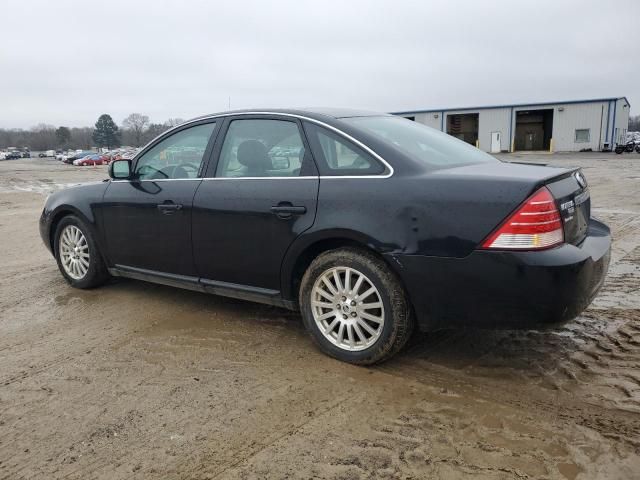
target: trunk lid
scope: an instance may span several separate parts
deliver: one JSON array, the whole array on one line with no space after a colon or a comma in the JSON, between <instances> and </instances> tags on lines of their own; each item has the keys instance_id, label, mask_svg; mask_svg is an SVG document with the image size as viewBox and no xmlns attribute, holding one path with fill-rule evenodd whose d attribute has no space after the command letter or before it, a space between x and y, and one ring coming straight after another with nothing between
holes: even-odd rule
<instances>
[{"instance_id":1,"label":"trunk lid","mask_svg":"<svg viewBox=\"0 0 640 480\"><path fill-rule=\"evenodd\" d=\"M478 164L439 170L434 174L439 176L466 177L470 179L491 181L496 183L496 194L500 193L500 185L513 184L518 185L518 190L522 192L521 203L542 186L546 186L554 197L558 209L562 218L565 242L576 245L582 242L586 235L590 214L590 196L586 180L580 168L568 168L531 164L498 162L494 163Z\"/></svg>"}]
</instances>

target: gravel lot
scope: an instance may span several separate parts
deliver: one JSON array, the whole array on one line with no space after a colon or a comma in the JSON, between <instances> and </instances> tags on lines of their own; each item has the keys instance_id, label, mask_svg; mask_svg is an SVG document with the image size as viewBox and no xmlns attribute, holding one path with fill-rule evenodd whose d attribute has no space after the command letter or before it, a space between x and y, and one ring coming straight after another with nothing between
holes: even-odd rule
<instances>
[{"instance_id":1,"label":"gravel lot","mask_svg":"<svg viewBox=\"0 0 640 480\"><path fill-rule=\"evenodd\" d=\"M414 337L408 349L388 363L372 368L349 366L321 355L307 338L298 315L275 308L122 279L94 291L73 290L65 283L38 235L37 222L46 193L65 185L106 178L106 167L71 167L47 158L0 162L0 377L0 478L159 478L346 478L490 478L610 479L639 478L640 461L640 154L508 155L502 159L582 166L590 183L595 215L610 225L615 239L608 281L592 306L578 319L554 331L536 332L443 331Z\"/></svg>"}]
</instances>

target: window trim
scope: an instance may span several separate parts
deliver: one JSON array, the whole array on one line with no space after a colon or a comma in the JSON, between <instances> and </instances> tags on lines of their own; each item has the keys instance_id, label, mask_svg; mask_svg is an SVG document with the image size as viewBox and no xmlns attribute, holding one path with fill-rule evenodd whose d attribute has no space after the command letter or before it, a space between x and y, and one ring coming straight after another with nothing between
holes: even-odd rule
<instances>
[{"instance_id":1,"label":"window trim","mask_svg":"<svg viewBox=\"0 0 640 480\"><path fill-rule=\"evenodd\" d=\"M590 128L576 128L574 132L574 143L589 143L591 142L590 135ZM587 131L588 136L587 140L578 140L578 131Z\"/></svg>"},{"instance_id":2,"label":"window trim","mask_svg":"<svg viewBox=\"0 0 640 480\"><path fill-rule=\"evenodd\" d=\"M206 165L202 170L202 176L197 180L250 180L307 179L311 178L324 180L333 179L387 179L395 174L394 168L382 157L365 144L340 129L319 120L302 115L270 111L248 111L246 112L233 112L209 115L190 120L161 134L146 145L132 160L132 165L136 166L138 157L163 138L189 126L215 121L216 125L212 137L214 141L214 147ZM328 129L343 137L364 150L382 163L387 171L387 173L368 175L334 176L290 177L214 177L206 176L211 165L215 164L217 169L217 152L222 126L226 126L228 117L236 117L243 118L248 116L254 116L285 117L294 118L300 121L307 121ZM308 145L306 134L303 138L306 145Z\"/></svg>"},{"instance_id":3,"label":"window trim","mask_svg":"<svg viewBox=\"0 0 640 480\"><path fill-rule=\"evenodd\" d=\"M362 148L359 145L352 142L344 142L346 147L353 151L355 146L355 150L361 150L368 158L369 167L365 169L359 169L355 168L345 169L348 173L341 173L340 169L330 167L319 135L324 135L330 140L336 142L340 142L340 140L345 140L344 136L336 134L335 132L330 130L323 132L323 128L315 125L305 125L303 121L305 132L309 139L313 149L317 151L315 156L322 158L317 161L320 172L324 169L327 173L321 176L324 178L330 178L334 177L349 178L360 177L364 178L377 177L385 174L387 166L379 162L377 157L370 155L370 151ZM382 171L378 172L369 172L375 167L382 167ZM319 167L322 162L322 168ZM312 130L310 126L314 127Z\"/></svg>"}]
</instances>

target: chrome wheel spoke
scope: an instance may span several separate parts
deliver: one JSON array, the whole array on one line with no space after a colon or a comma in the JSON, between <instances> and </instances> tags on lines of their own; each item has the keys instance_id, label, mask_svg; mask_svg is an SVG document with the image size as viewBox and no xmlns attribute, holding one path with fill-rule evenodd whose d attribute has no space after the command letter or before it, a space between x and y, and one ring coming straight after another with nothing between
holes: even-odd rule
<instances>
[{"instance_id":1,"label":"chrome wheel spoke","mask_svg":"<svg viewBox=\"0 0 640 480\"><path fill-rule=\"evenodd\" d=\"M370 286L372 287L370 288L363 293L363 294L358 296L358 297L361 302L375 292L377 292L377 290L374 286Z\"/></svg>"},{"instance_id":2,"label":"chrome wheel spoke","mask_svg":"<svg viewBox=\"0 0 640 480\"><path fill-rule=\"evenodd\" d=\"M345 273L344 288L345 292L349 293L351 288L351 274L352 270L350 269L346 269Z\"/></svg>"},{"instance_id":3,"label":"chrome wheel spoke","mask_svg":"<svg viewBox=\"0 0 640 480\"><path fill-rule=\"evenodd\" d=\"M334 296L336 295L331 295L331 294L327 292L322 289L318 289L318 294L331 302L334 302Z\"/></svg>"},{"instance_id":4,"label":"chrome wheel spoke","mask_svg":"<svg viewBox=\"0 0 640 480\"><path fill-rule=\"evenodd\" d=\"M336 287L338 291L338 292L342 292L344 289L338 273L337 270L334 270L333 273L333 278L335 282Z\"/></svg>"},{"instance_id":5,"label":"chrome wheel spoke","mask_svg":"<svg viewBox=\"0 0 640 480\"><path fill-rule=\"evenodd\" d=\"M329 342L341 349L349 351L358 351L366 349L373 345L381 336L384 324L385 312L382 296L375 285L364 274L353 268L338 266L327 269L317 278L311 292L311 308L314 320L319 330Z\"/></svg>"},{"instance_id":6,"label":"chrome wheel spoke","mask_svg":"<svg viewBox=\"0 0 640 480\"><path fill-rule=\"evenodd\" d=\"M355 322L352 326L358 342L366 342L366 338L364 334L360 328L359 323Z\"/></svg>"},{"instance_id":7,"label":"chrome wheel spoke","mask_svg":"<svg viewBox=\"0 0 640 480\"><path fill-rule=\"evenodd\" d=\"M375 335L376 333L376 331L367 324L368 323L362 320L359 320L356 325L360 328L364 329L365 331L371 335Z\"/></svg>"},{"instance_id":8,"label":"chrome wheel spoke","mask_svg":"<svg viewBox=\"0 0 640 480\"><path fill-rule=\"evenodd\" d=\"M331 303L323 302L314 300L312 303L312 305L318 307L328 309L333 309L334 307L335 306Z\"/></svg>"},{"instance_id":9,"label":"chrome wheel spoke","mask_svg":"<svg viewBox=\"0 0 640 480\"><path fill-rule=\"evenodd\" d=\"M364 303L359 307L363 310L378 309L382 308L382 303L380 302L375 302L371 303Z\"/></svg>"},{"instance_id":10,"label":"chrome wheel spoke","mask_svg":"<svg viewBox=\"0 0 640 480\"><path fill-rule=\"evenodd\" d=\"M337 341L339 345L344 341L344 335L345 323L341 322L339 328L337 336Z\"/></svg>"},{"instance_id":11,"label":"chrome wheel spoke","mask_svg":"<svg viewBox=\"0 0 640 480\"><path fill-rule=\"evenodd\" d=\"M372 315L365 312L361 312L361 315L360 313L361 318L372 321L376 323L381 323L383 322L383 318Z\"/></svg>"},{"instance_id":12,"label":"chrome wheel spoke","mask_svg":"<svg viewBox=\"0 0 640 480\"><path fill-rule=\"evenodd\" d=\"M327 287L329 290L333 295L337 295L338 292L333 285L330 280L326 278L323 275L322 279L322 283L327 286Z\"/></svg>"},{"instance_id":13,"label":"chrome wheel spoke","mask_svg":"<svg viewBox=\"0 0 640 480\"><path fill-rule=\"evenodd\" d=\"M364 279L364 275L360 275L356 281L356 282L352 290L355 295L357 295L360 288Z\"/></svg>"}]
</instances>

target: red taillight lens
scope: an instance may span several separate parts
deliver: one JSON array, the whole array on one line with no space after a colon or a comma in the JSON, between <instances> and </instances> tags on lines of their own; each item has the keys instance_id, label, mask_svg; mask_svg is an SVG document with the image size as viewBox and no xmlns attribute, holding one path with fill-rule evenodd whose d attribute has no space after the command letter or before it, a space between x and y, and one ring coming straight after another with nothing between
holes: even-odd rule
<instances>
[{"instance_id":1,"label":"red taillight lens","mask_svg":"<svg viewBox=\"0 0 640 480\"><path fill-rule=\"evenodd\" d=\"M515 213L510 216L504 223L483 242L482 248L495 249L506 249L531 250L549 248L563 242L564 238L563 227L559 211L555 204L554 198L546 187L542 187L524 202Z\"/></svg>"}]
</instances>

